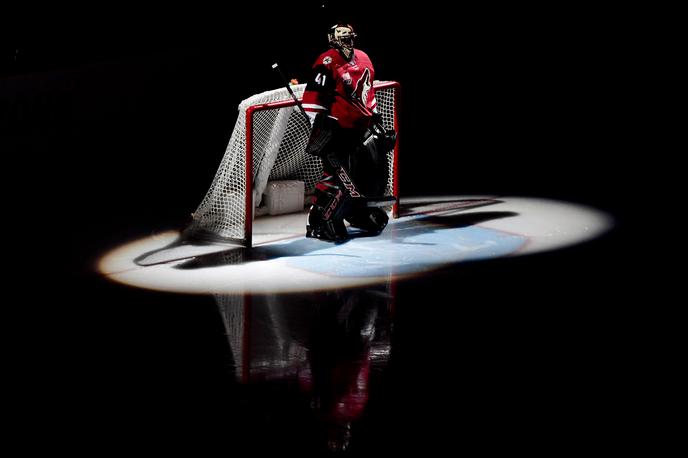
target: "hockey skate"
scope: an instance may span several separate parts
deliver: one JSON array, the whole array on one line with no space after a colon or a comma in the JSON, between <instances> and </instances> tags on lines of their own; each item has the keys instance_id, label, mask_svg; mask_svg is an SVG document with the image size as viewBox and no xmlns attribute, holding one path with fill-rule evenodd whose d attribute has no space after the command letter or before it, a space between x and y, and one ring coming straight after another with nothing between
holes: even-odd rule
<instances>
[{"instance_id":1,"label":"hockey skate","mask_svg":"<svg viewBox=\"0 0 688 458\"><path fill-rule=\"evenodd\" d=\"M336 243L341 243L346 241L349 239L347 231L343 221L323 220L318 223L306 225L306 238L315 238Z\"/></svg>"},{"instance_id":2,"label":"hockey skate","mask_svg":"<svg viewBox=\"0 0 688 458\"><path fill-rule=\"evenodd\" d=\"M370 235L377 235L381 233L386 226L389 219L385 211L379 208L373 208L371 209L367 209L362 212L360 212L346 218L350 225L352 227L363 230Z\"/></svg>"}]
</instances>

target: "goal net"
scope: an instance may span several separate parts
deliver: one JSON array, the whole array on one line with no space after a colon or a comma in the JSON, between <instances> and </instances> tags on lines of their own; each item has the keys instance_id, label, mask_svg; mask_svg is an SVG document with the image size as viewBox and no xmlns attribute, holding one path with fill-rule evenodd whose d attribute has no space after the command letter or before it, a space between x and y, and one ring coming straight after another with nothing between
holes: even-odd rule
<instances>
[{"instance_id":1,"label":"goal net","mask_svg":"<svg viewBox=\"0 0 688 458\"><path fill-rule=\"evenodd\" d=\"M304 183L304 206L321 175L322 167L320 158L308 155L305 150L310 134L310 124L285 88L281 88L254 95L240 103L238 117L225 153L211 185L204 198L192 216L192 221L184 231L184 238L189 239L238 243L250 247L253 217L263 202L263 194L269 182L281 180L293 180ZM375 81L377 106L386 128L398 131L398 83ZM387 180L385 196L398 196L397 170L398 150L397 146L387 153ZM300 101L306 84L290 86L292 90ZM397 212L396 205L391 210L395 218Z\"/></svg>"}]
</instances>

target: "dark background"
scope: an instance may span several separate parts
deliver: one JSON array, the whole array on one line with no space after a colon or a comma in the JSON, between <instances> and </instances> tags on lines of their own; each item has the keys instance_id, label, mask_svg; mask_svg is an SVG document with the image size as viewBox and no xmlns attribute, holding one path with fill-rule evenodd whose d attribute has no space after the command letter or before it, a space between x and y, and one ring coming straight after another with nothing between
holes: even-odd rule
<instances>
[{"instance_id":1,"label":"dark background","mask_svg":"<svg viewBox=\"0 0 688 458\"><path fill-rule=\"evenodd\" d=\"M402 84L401 178L403 195L444 193L544 195L615 208L626 198L625 186L632 181L623 171L633 167L633 149L644 148L647 137L638 118L644 97L637 84L642 81L643 36L626 11L574 8L460 8L456 9L395 7L376 2L375 13L370 13L363 2L348 2L345 8L332 1L324 10L317 1L263 8L281 13L267 15L261 7L251 7L243 14L173 10L54 11L37 17L26 12L15 19L18 31L7 43L2 62L3 141L9 140L13 159L27 160L51 190L79 200L83 208L121 203L127 209L173 201L185 214L193 210L203 195L221 157L235 121L237 104L247 96L282 84L270 65L278 61L287 75L304 81L316 56L326 48L325 33L333 19L340 16L355 23L360 37L357 44L373 58L379 79L395 79Z\"/></svg>"},{"instance_id":2,"label":"dark background","mask_svg":"<svg viewBox=\"0 0 688 458\"><path fill-rule=\"evenodd\" d=\"M195 298L196 308L188 307L189 297L130 290L104 281L92 269L98 256L129 239L182 226L205 194L226 148L241 99L282 85L270 65L278 61L287 76L304 81L315 58L326 49L326 31L336 17L353 22L359 35L358 46L370 54L379 79L401 82L400 159L401 196L475 194L533 196L566 200L599 208L615 217L616 227L600 239L556 252L445 269L432 277L399 285L396 362L371 417L361 428L362 441L376 451L452 445L458 428L477 442L530 448L544 436L585 449L598 440L635 446L645 399L639 396L649 330L637 325L648 317L644 306L631 306L630 296L640 293L633 280L640 271L628 249L638 196L631 189L650 136L639 115L646 97L638 88L644 76L638 55L645 52L644 32L630 12L593 7L485 7L393 6L379 2L347 2L346 7L331 2L324 10L317 1L244 6L241 12L127 8L24 11L11 15L13 32L3 48L0 85L1 147L4 160L9 264L19 274L11 287L26 297L8 310L27 319L28 329L13 341L19 366L15 396L21 412L16 421L70 448L85 434L99 446L127 447L138 441L154 449L188 439L190 428L208 427L204 438L212 443L228 440L276 451L293 430L284 428L280 414L253 412L263 392L238 394L227 382L222 333L211 298ZM250 418L232 416L233 408Z\"/></svg>"}]
</instances>

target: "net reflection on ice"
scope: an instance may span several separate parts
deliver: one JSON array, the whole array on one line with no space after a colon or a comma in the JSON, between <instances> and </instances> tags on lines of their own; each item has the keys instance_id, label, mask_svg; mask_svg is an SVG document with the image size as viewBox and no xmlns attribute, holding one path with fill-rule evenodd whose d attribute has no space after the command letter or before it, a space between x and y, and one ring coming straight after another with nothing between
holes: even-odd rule
<instances>
[{"instance_id":1,"label":"net reflection on ice","mask_svg":"<svg viewBox=\"0 0 688 458\"><path fill-rule=\"evenodd\" d=\"M215 299L225 327L237 381L243 384L268 388L275 383L287 386L309 411L320 445L330 450L344 450L348 448L356 422L363 415L369 400L371 379L382 373L390 359L392 323L394 308L394 283L390 281L369 288L347 289L296 295L216 295Z\"/></svg>"}]
</instances>

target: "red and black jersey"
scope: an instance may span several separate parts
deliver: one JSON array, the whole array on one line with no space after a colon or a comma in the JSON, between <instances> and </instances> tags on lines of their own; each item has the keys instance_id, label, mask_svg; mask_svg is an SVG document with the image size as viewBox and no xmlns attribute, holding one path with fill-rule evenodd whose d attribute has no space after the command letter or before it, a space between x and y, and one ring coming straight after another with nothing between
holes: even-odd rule
<instances>
[{"instance_id":1,"label":"red and black jersey","mask_svg":"<svg viewBox=\"0 0 688 458\"><path fill-rule=\"evenodd\" d=\"M374 68L368 56L365 52L355 49L351 60L347 61L341 53L335 49L331 49L319 56L313 67L313 77L308 81L303 97L303 106L306 111L313 112L327 112L331 117L335 118L341 127L366 129L369 125L373 111L376 106L375 93L373 86L374 76Z\"/></svg>"}]
</instances>

